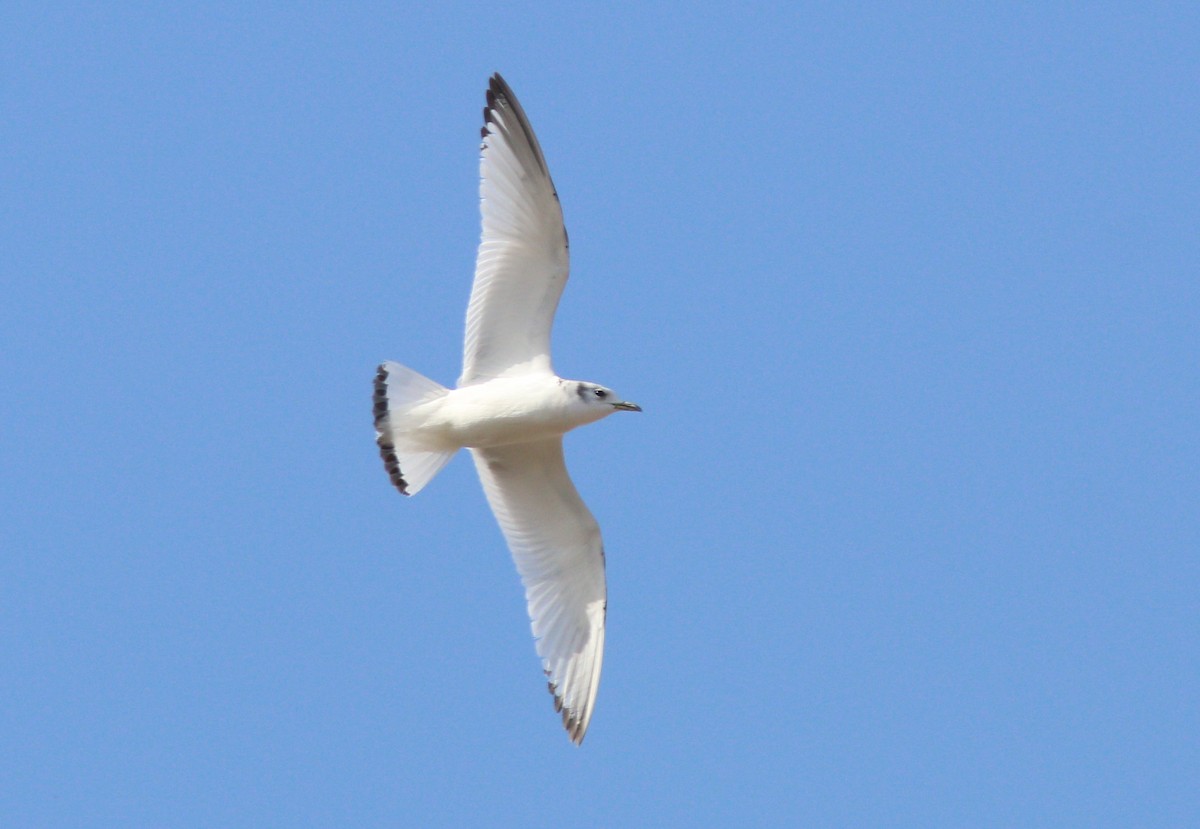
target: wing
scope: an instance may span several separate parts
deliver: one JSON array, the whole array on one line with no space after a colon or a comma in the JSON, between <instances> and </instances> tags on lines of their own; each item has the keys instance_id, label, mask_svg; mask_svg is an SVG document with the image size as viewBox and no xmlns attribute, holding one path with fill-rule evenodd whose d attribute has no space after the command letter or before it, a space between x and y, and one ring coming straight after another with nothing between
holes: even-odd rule
<instances>
[{"instance_id":1,"label":"wing","mask_svg":"<svg viewBox=\"0 0 1200 829\"><path fill-rule=\"evenodd\" d=\"M485 493L507 540L523 583L538 654L571 741L581 744L591 717L598 688L603 652L606 598L603 549L599 527L571 482L565 466L561 438L472 451Z\"/></svg>"},{"instance_id":2,"label":"wing","mask_svg":"<svg viewBox=\"0 0 1200 829\"><path fill-rule=\"evenodd\" d=\"M536 137L522 109L506 82L497 74L491 78L484 115L480 194L481 198L482 231L473 286L467 313L463 371L458 385L468 385L501 376L532 372L553 372L550 355L550 335L554 314L568 275L569 264L566 233L559 201Z\"/></svg>"}]
</instances>

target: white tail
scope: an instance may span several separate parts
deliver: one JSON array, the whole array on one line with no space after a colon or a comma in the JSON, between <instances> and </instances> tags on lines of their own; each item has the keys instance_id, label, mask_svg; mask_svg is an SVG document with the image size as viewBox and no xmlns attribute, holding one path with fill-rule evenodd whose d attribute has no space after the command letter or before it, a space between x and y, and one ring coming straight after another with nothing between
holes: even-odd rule
<instances>
[{"instance_id":1,"label":"white tail","mask_svg":"<svg viewBox=\"0 0 1200 829\"><path fill-rule=\"evenodd\" d=\"M374 381L374 417L380 454L393 485L404 495L415 495L449 462L454 452L434 452L411 449L405 446L404 434L393 428L393 420L412 408L448 393L447 388L397 363L388 361L379 366Z\"/></svg>"}]
</instances>

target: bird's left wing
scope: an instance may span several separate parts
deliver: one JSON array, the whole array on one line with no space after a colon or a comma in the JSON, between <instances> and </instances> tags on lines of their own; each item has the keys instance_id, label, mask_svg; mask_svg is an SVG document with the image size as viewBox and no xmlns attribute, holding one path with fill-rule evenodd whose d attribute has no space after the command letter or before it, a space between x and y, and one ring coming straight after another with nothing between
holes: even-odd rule
<instances>
[{"instance_id":1,"label":"bird's left wing","mask_svg":"<svg viewBox=\"0 0 1200 829\"><path fill-rule=\"evenodd\" d=\"M603 652L606 600L604 554L599 527L570 480L565 466L561 438L483 449L471 450L487 497L510 547L523 583L537 648L556 704L572 742L581 743L592 715L599 681Z\"/></svg>"},{"instance_id":2,"label":"bird's left wing","mask_svg":"<svg viewBox=\"0 0 1200 829\"><path fill-rule=\"evenodd\" d=\"M568 276L569 258L561 208L543 155L526 115L506 82L497 74L491 78L484 115L480 194L481 198L482 232L466 323L463 369L459 382L460 387L502 376L533 372L553 373L550 355L550 333L556 308Z\"/></svg>"}]
</instances>

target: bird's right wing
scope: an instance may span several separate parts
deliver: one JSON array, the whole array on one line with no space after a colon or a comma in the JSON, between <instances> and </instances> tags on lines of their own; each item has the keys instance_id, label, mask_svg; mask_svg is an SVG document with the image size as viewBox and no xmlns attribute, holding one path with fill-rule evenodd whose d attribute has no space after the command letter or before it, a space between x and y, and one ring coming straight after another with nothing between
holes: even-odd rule
<instances>
[{"instance_id":1,"label":"bird's right wing","mask_svg":"<svg viewBox=\"0 0 1200 829\"><path fill-rule=\"evenodd\" d=\"M592 715L599 681L603 653L606 607L604 555L599 527L570 480L564 462L561 438L483 449L471 450L489 503L508 542L523 583L537 648L556 704L572 742L581 743Z\"/></svg>"},{"instance_id":2,"label":"bird's right wing","mask_svg":"<svg viewBox=\"0 0 1200 829\"><path fill-rule=\"evenodd\" d=\"M568 277L569 257L561 208L542 151L521 106L505 81L497 74L491 78L484 115L480 194L481 198L482 232L466 323L463 370L458 382L461 387L497 377L532 372L553 373L550 354L550 333L558 302Z\"/></svg>"}]
</instances>

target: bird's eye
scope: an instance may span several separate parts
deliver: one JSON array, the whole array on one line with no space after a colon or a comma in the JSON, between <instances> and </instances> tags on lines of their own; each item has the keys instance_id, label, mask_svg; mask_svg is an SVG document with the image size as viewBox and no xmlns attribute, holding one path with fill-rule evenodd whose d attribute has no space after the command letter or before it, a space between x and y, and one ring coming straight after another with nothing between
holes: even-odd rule
<instances>
[{"instance_id":1,"label":"bird's eye","mask_svg":"<svg viewBox=\"0 0 1200 829\"><path fill-rule=\"evenodd\" d=\"M594 392L595 396L602 399L607 396L607 392L603 389L595 389Z\"/></svg>"}]
</instances>

